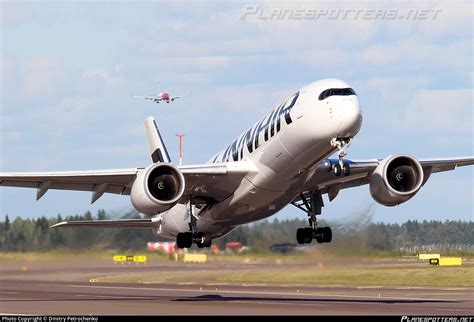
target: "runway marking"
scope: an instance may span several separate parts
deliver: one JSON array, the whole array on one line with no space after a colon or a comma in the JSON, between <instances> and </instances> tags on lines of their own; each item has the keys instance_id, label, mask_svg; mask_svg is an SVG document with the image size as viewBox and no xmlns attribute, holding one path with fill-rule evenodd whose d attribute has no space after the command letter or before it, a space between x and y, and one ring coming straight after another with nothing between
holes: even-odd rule
<instances>
[{"instance_id":1,"label":"runway marking","mask_svg":"<svg viewBox=\"0 0 474 322\"><path fill-rule=\"evenodd\" d=\"M381 286L362 286L358 287L355 288L359 289L378 289L383 287Z\"/></svg>"},{"instance_id":2,"label":"runway marking","mask_svg":"<svg viewBox=\"0 0 474 322\"><path fill-rule=\"evenodd\" d=\"M5 294L21 294L19 292L5 291L0 291L0 293Z\"/></svg>"},{"instance_id":3,"label":"runway marking","mask_svg":"<svg viewBox=\"0 0 474 322\"><path fill-rule=\"evenodd\" d=\"M228 294L242 294L265 295L270 295L303 296L321 297L322 296L329 297L352 298L380 299L391 300L415 300L431 302L439 301L456 302L457 300L450 299L428 298L406 297L395 297L360 295L352 295L330 294L323 295L315 293L308 293L270 292L244 291L237 290L235 291L225 290L206 290L190 289L168 288L131 287L113 286L85 285L80 285L66 284L62 286L77 288L92 288L113 289L136 290L163 291L176 291L198 293L203 291Z\"/></svg>"},{"instance_id":4,"label":"runway marking","mask_svg":"<svg viewBox=\"0 0 474 322\"><path fill-rule=\"evenodd\" d=\"M131 274L125 274L113 275L101 276L93 278L90 278L89 281L91 283L100 282L100 280L105 279L116 277L122 277L127 276L134 275L133 273Z\"/></svg>"},{"instance_id":5,"label":"runway marking","mask_svg":"<svg viewBox=\"0 0 474 322\"><path fill-rule=\"evenodd\" d=\"M76 297L84 297L91 298L89 297L97 298L101 298L120 299L129 298L138 299L148 298L151 296L125 296L109 295L105 295L83 294L75 294Z\"/></svg>"}]
</instances>

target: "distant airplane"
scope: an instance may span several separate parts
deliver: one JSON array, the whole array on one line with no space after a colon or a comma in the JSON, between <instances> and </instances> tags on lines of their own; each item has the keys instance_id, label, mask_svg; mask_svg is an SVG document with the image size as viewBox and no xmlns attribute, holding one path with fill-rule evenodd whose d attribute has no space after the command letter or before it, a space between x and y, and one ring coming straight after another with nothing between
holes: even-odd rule
<instances>
[{"instance_id":1,"label":"distant airplane","mask_svg":"<svg viewBox=\"0 0 474 322\"><path fill-rule=\"evenodd\" d=\"M158 91L156 95L152 96L134 96L132 97L145 99L147 100L151 100L155 102L155 103L159 103L162 101L166 102L167 103L171 102L179 98L189 95L189 94L184 95L180 96L174 96L170 97L170 94L166 92L160 92L158 86L157 87Z\"/></svg>"},{"instance_id":2,"label":"distant airplane","mask_svg":"<svg viewBox=\"0 0 474 322\"><path fill-rule=\"evenodd\" d=\"M40 199L49 189L92 191L92 204L105 193L128 195L134 208L148 217L139 219L67 221L59 223L52 227L139 228L152 229L157 235L175 240L177 248L188 248L195 244L199 247L210 247L213 239L224 236L240 225L256 221L271 216L290 204L305 212L309 224L296 230L296 239L299 244L307 244L315 240L319 243L329 243L332 239L331 227L321 227L316 217L321 215L324 204L322 196L326 194L332 202L342 190L367 185L374 200L385 206L395 206L406 202L417 194L432 174L452 170L462 166L474 165L474 156L461 157L419 159L404 153L368 160L346 160L345 149L357 135L362 125L362 112L356 92L346 82L335 79L325 79L306 85L288 98L218 152L207 163L179 166L172 163L154 118L147 117L145 124L152 162L146 166L122 169L12 173L0 173L0 186L23 187L37 189L36 199ZM398 139L385 137L384 146ZM218 122L210 115L207 127ZM337 151L337 158L328 158ZM438 203L442 203L450 196L446 196ZM221 139L216 131L216 142ZM455 195L460 192L455 190L451 193ZM372 135L381 135L374 131Z\"/></svg>"}]
</instances>

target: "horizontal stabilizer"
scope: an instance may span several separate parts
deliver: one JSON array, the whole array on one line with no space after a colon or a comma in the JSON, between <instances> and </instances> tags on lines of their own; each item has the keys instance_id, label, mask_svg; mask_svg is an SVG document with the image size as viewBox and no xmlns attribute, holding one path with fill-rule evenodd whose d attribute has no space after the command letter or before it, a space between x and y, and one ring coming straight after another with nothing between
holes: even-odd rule
<instances>
[{"instance_id":1,"label":"horizontal stabilizer","mask_svg":"<svg viewBox=\"0 0 474 322\"><path fill-rule=\"evenodd\" d=\"M58 223L50 227L51 228L76 227L84 227L107 228L155 228L159 225L161 220L158 218L152 218L148 219L133 219L111 220L96 220L74 221L66 221Z\"/></svg>"}]
</instances>

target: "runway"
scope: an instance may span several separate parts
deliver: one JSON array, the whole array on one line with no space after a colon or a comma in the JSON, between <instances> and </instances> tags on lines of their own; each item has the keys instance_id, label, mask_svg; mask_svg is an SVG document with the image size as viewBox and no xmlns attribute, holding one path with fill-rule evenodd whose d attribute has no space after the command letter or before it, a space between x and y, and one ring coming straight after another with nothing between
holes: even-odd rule
<instances>
[{"instance_id":1,"label":"runway","mask_svg":"<svg viewBox=\"0 0 474 322\"><path fill-rule=\"evenodd\" d=\"M11 314L55 315L219 315L256 315L260 314L269 315L428 315L474 315L474 288L438 288L376 287L314 287L293 286L190 284L153 284L58 282L51 281L0 279L0 315Z\"/></svg>"}]
</instances>

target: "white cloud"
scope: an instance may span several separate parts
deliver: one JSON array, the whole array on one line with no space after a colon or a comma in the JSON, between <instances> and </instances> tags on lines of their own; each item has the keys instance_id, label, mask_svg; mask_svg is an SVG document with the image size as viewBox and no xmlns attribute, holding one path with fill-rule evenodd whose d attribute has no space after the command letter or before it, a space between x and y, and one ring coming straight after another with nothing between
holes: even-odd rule
<instances>
[{"instance_id":1,"label":"white cloud","mask_svg":"<svg viewBox=\"0 0 474 322\"><path fill-rule=\"evenodd\" d=\"M1 99L4 104L12 102L23 102L43 100L49 99L58 93L62 89L65 79L65 73L59 60L52 56L35 56L28 58L20 58L2 57L1 62Z\"/></svg>"},{"instance_id":2,"label":"white cloud","mask_svg":"<svg viewBox=\"0 0 474 322\"><path fill-rule=\"evenodd\" d=\"M159 60L159 64L171 68L182 70L188 70L192 71L197 70L206 70L206 71L218 69L223 68L229 65L232 58L228 56L195 56L189 57L174 57L162 59Z\"/></svg>"},{"instance_id":3,"label":"white cloud","mask_svg":"<svg viewBox=\"0 0 474 322\"><path fill-rule=\"evenodd\" d=\"M55 136L61 136L62 131L73 127L81 122L90 114L89 112L94 106L93 101L86 98L80 98L73 97L69 98L64 98L55 104L41 108L29 111L24 115L29 122L34 122L35 126L41 129L41 133L48 133Z\"/></svg>"},{"instance_id":4,"label":"white cloud","mask_svg":"<svg viewBox=\"0 0 474 322\"><path fill-rule=\"evenodd\" d=\"M472 119L472 110L473 94L471 89L458 89L454 90L420 90L405 109L403 125L408 128L413 128L421 131L434 132L439 131L467 133L466 134L472 133L473 128Z\"/></svg>"},{"instance_id":5,"label":"white cloud","mask_svg":"<svg viewBox=\"0 0 474 322\"><path fill-rule=\"evenodd\" d=\"M124 84L123 69L123 65L115 65L112 71L107 70L109 69L103 68L89 69L85 71L82 75L83 80L86 82L94 81L98 81L102 82L106 89L111 89L116 88L121 86Z\"/></svg>"},{"instance_id":6,"label":"white cloud","mask_svg":"<svg viewBox=\"0 0 474 322\"><path fill-rule=\"evenodd\" d=\"M2 144L14 141L17 141L24 137L23 136L22 132L18 131L9 131L3 132L2 130Z\"/></svg>"},{"instance_id":7,"label":"white cloud","mask_svg":"<svg viewBox=\"0 0 474 322\"><path fill-rule=\"evenodd\" d=\"M0 1L0 15L1 19L0 19L2 27L13 26L17 26L26 23L32 19L34 15L32 8L29 4L18 2Z\"/></svg>"},{"instance_id":8,"label":"white cloud","mask_svg":"<svg viewBox=\"0 0 474 322\"><path fill-rule=\"evenodd\" d=\"M21 62L20 69L23 85L23 94L31 98L44 98L56 94L63 81L63 72L58 60L52 57L34 57L34 58Z\"/></svg>"},{"instance_id":9,"label":"white cloud","mask_svg":"<svg viewBox=\"0 0 474 322\"><path fill-rule=\"evenodd\" d=\"M431 67L443 70L449 69L450 70L455 69L465 72L470 63L472 56L471 39L467 39L449 43L432 43L424 41L417 37L405 38L398 41L387 44L379 45L373 45L361 50L358 54L358 58L362 63L375 66L382 66L399 65L403 70L407 67L416 68L422 68Z\"/></svg>"}]
</instances>

